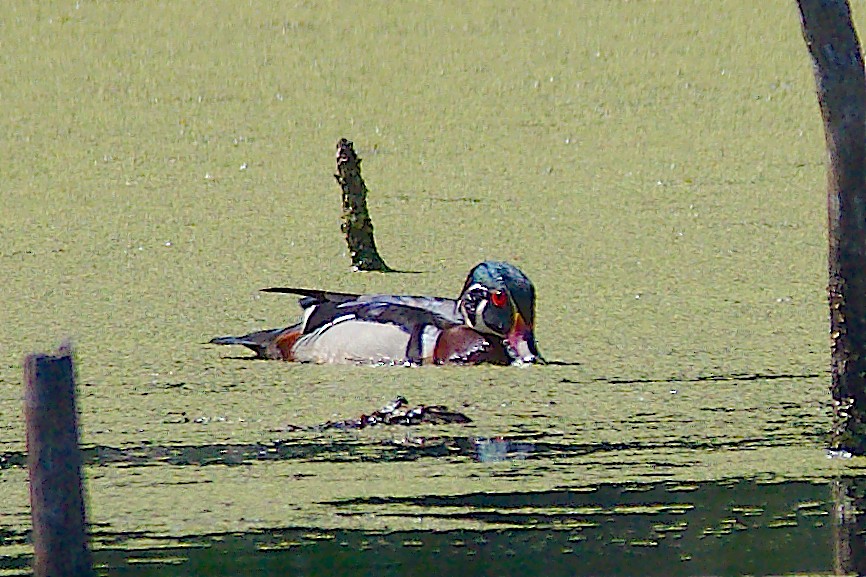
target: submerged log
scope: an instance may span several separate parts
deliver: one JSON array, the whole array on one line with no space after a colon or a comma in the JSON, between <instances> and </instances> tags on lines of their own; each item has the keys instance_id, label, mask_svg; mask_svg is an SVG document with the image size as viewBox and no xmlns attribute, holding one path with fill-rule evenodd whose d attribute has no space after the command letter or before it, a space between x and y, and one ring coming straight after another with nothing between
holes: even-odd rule
<instances>
[{"instance_id":1,"label":"submerged log","mask_svg":"<svg viewBox=\"0 0 866 577\"><path fill-rule=\"evenodd\" d=\"M32 525L34 553L33 572L36 577L88 577L93 575L92 562L87 540L84 494L81 472L82 457L79 450L73 361L70 346L62 345L57 355L33 354L26 357L24 363L25 394L24 398Z\"/></svg>"},{"instance_id":2,"label":"submerged log","mask_svg":"<svg viewBox=\"0 0 866 577\"><path fill-rule=\"evenodd\" d=\"M827 186L829 253L828 263L829 281L828 287L831 347L831 389L835 419L831 443L832 447L866 455L866 77L860 44L852 22L849 3L843 0L798 0L803 35L813 61L819 107L822 113L828 157Z\"/></svg>"},{"instance_id":3,"label":"submerged log","mask_svg":"<svg viewBox=\"0 0 866 577\"><path fill-rule=\"evenodd\" d=\"M345 235L354 271L365 271L394 272L379 255L375 245L372 222L369 215L366 199L368 190L362 177L360 168L361 160L355 152L351 141L343 138L337 143L336 161L337 171L335 177L342 190L342 221L341 230Z\"/></svg>"}]
</instances>

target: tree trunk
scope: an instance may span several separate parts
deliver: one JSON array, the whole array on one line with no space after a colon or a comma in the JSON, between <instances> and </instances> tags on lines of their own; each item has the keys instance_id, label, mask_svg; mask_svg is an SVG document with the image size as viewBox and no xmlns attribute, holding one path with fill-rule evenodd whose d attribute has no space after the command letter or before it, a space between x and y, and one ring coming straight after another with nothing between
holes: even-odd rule
<instances>
[{"instance_id":1,"label":"tree trunk","mask_svg":"<svg viewBox=\"0 0 866 577\"><path fill-rule=\"evenodd\" d=\"M829 293L832 387L835 420L831 443L833 448L846 450L856 454L866 454L866 175L866 77L860 45L852 21L848 2L841 0L798 0L804 39L813 60L818 100L823 119L828 157Z\"/></svg>"}]
</instances>

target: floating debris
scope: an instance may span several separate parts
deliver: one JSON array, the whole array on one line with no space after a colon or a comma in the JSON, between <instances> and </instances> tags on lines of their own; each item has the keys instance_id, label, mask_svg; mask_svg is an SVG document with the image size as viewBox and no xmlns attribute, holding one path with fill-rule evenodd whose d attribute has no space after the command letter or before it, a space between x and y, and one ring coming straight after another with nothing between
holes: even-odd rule
<instances>
[{"instance_id":1,"label":"floating debris","mask_svg":"<svg viewBox=\"0 0 866 577\"><path fill-rule=\"evenodd\" d=\"M451 411L444 405L419 405L409 409L407 398L400 396L383 407L368 414L363 414L357 418L340 421L330 421L312 426L287 425L284 430L289 431L319 431L332 429L343 430L363 429L368 427L380 425L394 425L411 426L423 424L432 424L471 423L471 419L463 413Z\"/></svg>"}]
</instances>

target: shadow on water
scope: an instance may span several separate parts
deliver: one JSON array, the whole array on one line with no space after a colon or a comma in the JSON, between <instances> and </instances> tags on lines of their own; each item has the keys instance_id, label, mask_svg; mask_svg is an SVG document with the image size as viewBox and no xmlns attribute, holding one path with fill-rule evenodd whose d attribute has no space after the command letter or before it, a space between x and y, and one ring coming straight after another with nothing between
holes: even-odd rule
<instances>
[{"instance_id":1,"label":"shadow on water","mask_svg":"<svg viewBox=\"0 0 866 577\"><path fill-rule=\"evenodd\" d=\"M732 439L676 439L665 442L639 441L626 442L560 443L549 441L550 435L527 435L507 438L447 437L392 439L373 444L360 440L339 440L331 438L325 442L300 438L248 444L160 445L145 444L129 447L92 446L82 448L82 458L84 466L108 466L133 467L160 464L180 467L217 465L226 466L248 465L254 462L282 461L377 462L415 461L427 458L469 458L482 462L513 460L553 459L562 462L575 457L619 451L651 451L663 449L711 450L726 449L750 449L787 445L791 440L785 435ZM26 468L26 452L0 453L0 470L11 468Z\"/></svg>"},{"instance_id":2,"label":"shadow on water","mask_svg":"<svg viewBox=\"0 0 866 577\"><path fill-rule=\"evenodd\" d=\"M835 483L796 481L772 484L754 478L717 482L605 484L578 488L555 486L554 490L487 493L425 494L412 497L320 498L312 501L341 527L369 527L365 530L317 528L281 525L281 519L254 530L182 536L153 531L122 532L110 525L91 526L94 557L100 574L140 576L167 575L328 575L349 570L356 574L564 575L619 574L664 575L716 575L866 572L863 533L866 521L855 513L864 509L862 479L844 479ZM346 434L273 432L282 438L244 444L181 445L146 443L123 447L84 446L83 461L90 468L131 468L236 467L273 462L378 463L436 460L459 467L467 463L523 460L566 467L587 455L602 457L640 452L662 455L677 449L704 451L785 447L824 432L767 428L747 437L677 435L664 438L646 437L620 442L595 441L590 437L571 438L557 432L528 432L503 438L392 436L384 440ZM20 523L13 528L0 522L0 542L15 551L26 550L30 532ZM30 559L26 552L0 558L0 575L26 574ZM25 452L0 453L0 470L26 468ZM804 410L795 403L780 405L779 418L795 421ZM395 527L437 527L441 530L380 530ZM689 467L689 462L671 461L666 467ZM731 408L710 406L700 411L727 411Z\"/></svg>"},{"instance_id":3,"label":"shadow on water","mask_svg":"<svg viewBox=\"0 0 866 577\"><path fill-rule=\"evenodd\" d=\"M728 382L783 380L795 380L819 378L827 375L819 373L799 374L787 374L783 373L779 374L751 373L740 373L738 374L710 375L704 375L692 378L680 378L674 377L663 379L621 379L599 378L596 381L612 384L635 384L658 383L693 383L716 382ZM573 383L579 382L564 378L560 382Z\"/></svg>"},{"instance_id":4,"label":"shadow on water","mask_svg":"<svg viewBox=\"0 0 866 577\"><path fill-rule=\"evenodd\" d=\"M93 526L92 535L99 573L142 577L154 575L300 575L373 574L383 576L411 573L421 575L581 575L604 574L679 575L712 574L716 575L862 572L866 567L866 546L863 541L864 517L857 517L866 489L863 479L846 479L832 483L789 482L772 484L749 479L723 482L605 485L578 490L390 498L357 499L329 502L338 516L360 516L392 513L426 519L457 517L477 521L481 530L375 532L347 530L328 531L288 528L177 538L144 534L112 533ZM0 560L0 566L7 574L26 569L29 558ZM146 539L148 548L128 545Z\"/></svg>"},{"instance_id":5,"label":"shadow on water","mask_svg":"<svg viewBox=\"0 0 866 577\"><path fill-rule=\"evenodd\" d=\"M854 478L844 478L833 482L831 486L833 503L832 534L834 549L834 568L836 574L847 574L866 575L866 541L863 536L866 532L866 479L859 477Z\"/></svg>"}]
</instances>

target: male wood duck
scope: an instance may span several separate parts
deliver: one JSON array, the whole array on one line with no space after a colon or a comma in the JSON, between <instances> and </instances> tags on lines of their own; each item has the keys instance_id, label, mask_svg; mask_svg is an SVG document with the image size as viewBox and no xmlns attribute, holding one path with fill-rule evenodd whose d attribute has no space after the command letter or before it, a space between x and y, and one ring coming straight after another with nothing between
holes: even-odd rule
<instances>
[{"instance_id":1,"label":"male wood duck","mask_svg":"<svg viewBox=\"0 0 866 577\"><path fill-rule=\"evenodd\" d=\"M458 300L434 297L391 295L363 295L312 289L273 287L262 291L300 295L303 320L286 328L259 331L238 337L216 337L209 343L224 345L242 345L254 351L258 358L317 363L386 364L476 364L489 363L503 365L543 362L537 348L533 331L534 325L535 293L533 285L524 273L510 263L487 261L475 266L470 272Z\"/></svg>"}]
</instances>

